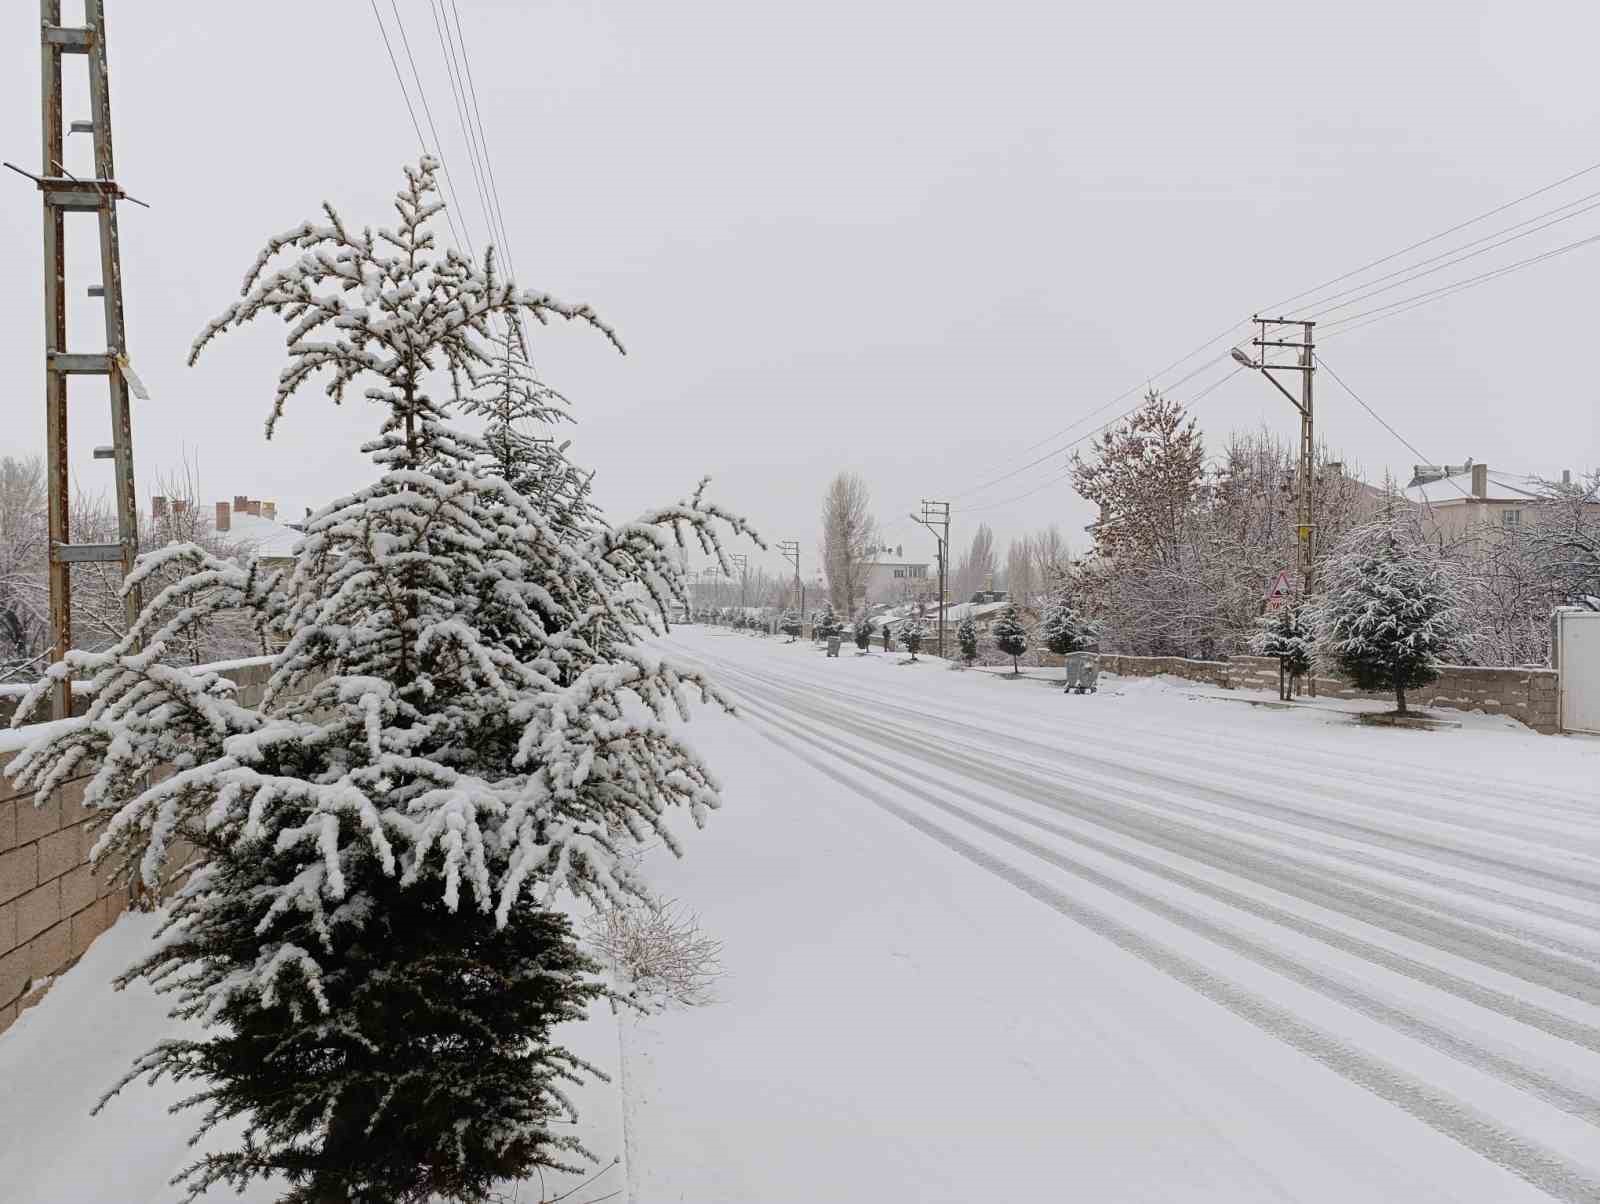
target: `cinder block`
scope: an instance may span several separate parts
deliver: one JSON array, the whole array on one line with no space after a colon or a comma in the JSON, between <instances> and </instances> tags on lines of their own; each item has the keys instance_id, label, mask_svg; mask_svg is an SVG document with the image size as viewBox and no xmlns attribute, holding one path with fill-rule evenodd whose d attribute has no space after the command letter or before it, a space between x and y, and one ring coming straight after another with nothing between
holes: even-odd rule
<instances>
[{"instance_id":1,"label":"cinder block","mask_svg":"<svg viewBox=\"0 0 1600 1204\"><path fill-rule=\"evenodd\" d=\"M37 886L37 845L30 844L4 853L0 853L0 902L5 902L18 897Z\"/></svg>"},{"instance_id":2,"label":"cinder block","mask_svg":"<svg viewBox=\"0 0 1600 1204\"><path fill-rule=\"evenodd\" d=\"M0 804L0 853L7 852L16 846L17 842L16 820L17 800L13 799Z\"/></svg>"},{"instance_id":3,"label":"cinder block","mask_svg":"<svg viewBox=\"0 0 1600 1204\"><path fill-rule=\"evenodd\" d=\"M17 935L17 907L16 902L0 904L0 953L10 952L18 944Z\"/></svg>"},{"instance_id":4,"label":"cinder block","mask_svg":"<svg viewBox=\"0 0 1600 1204\"><path fill-rule=\"evenodd\" d=\"M62 786L58 792L61 809L61 822L64 827L80 823L98 813L92 808L85 806L82 801L88 780L84 779L70 782Z\"/></svg>"},{"instance_id":5,"label":"cinder block","mask_svg":"<svg viewBox=\"0 0 1600 1204\"><path fill-rule=\"evenodd\" d=\"M68 964L72 957L71 946L71 925L69 920L62 920L33 939L28 946L30 957L30 974L34 980L57 974Z\"/></svg>"},{"instance_id":6,"label":"cinder block","mask_svg":"<svg viewBox=\"0 0 1600 1204\"><path fill-rule=\"evenodd\" d=\"M26 844L56 831L61 827L59 798L52 798L41 807L34 806L31 796L26 796L18 800L16 819L18 844Z\"/></svg>"},{"instance_id":7,"label":"cinder block","mask_svg":"<svg viewBox=\"0 0 1600 1204\"><path fill-rule=\"evenodd\" d=\"M38 842L39 876L41 882L60 877L81 863L79 835L75 827L62 829L44 837Z\"/></svg>"},{"instance_id":8,"label":"cinder block","mask_svg":"<svg viewBox=\"0 0 1600 1204\"><path fill-rule=\"evenodd\" d=\"M91 868L80 863L60 878L61 908L62 915L71 915L97 902L99 897Z\"/></svg>"},{"instance_id":9,"label":"cinder block","mask_svg":"<svg viewBox=\"0 0 1600 1204\"><path fill-rule=\"evenodd\" d=\"M109 925L105 903L97 899L87 907L72 915L70 922L71 930L71 956L75 959L80 957L85 953L96 937L106 930Z\"/></svg>"},{"instance_id":10,"label":"cinder block","mask_svg":"<svg viewBox=\"0 0 1600 1204\"><path fill-rule=\"evenodd\" d=\"M18 902L18 942L28 942L61 919L59 884L58 880L53 880L21 896Z\"/></svg>"},{"instance_id":11,"label":"cinder block","mask_svg":"<svg viewBox=\"0 0 1600 1204\"><path fill-rule=\"evenodd\" d=\"M20 997L29 979L28 960L28 952L25 945L0 956L0 1003L12 1004Z\"/></svg>"}]
</instances>

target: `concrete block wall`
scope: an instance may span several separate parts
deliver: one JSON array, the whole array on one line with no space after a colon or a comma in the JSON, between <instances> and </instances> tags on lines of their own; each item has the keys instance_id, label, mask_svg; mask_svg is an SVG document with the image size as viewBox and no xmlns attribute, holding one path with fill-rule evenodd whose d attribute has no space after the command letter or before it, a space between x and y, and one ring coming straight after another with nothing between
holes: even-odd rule
<instances>
[{"instance_id":1,"label":"concrete block wall","mask_svg":"<svg viewBox=\"0 0 1600 1204\"><path fill-rule=\"evenodd\" d=\"M0 1032L10 1026L21 1011L41 999L52 978L71 966L130 903L127 887L113 883L108 870L93 870L87 858L105 818L81 805L88 773L64 783L44 806L36 806L32 794L19 791L3 773L14 754L0 753ZM264 659L219 665L219 671L238 684L238 697L249 704L259 703L270 670Z\"/></svg>"}]
</instances>

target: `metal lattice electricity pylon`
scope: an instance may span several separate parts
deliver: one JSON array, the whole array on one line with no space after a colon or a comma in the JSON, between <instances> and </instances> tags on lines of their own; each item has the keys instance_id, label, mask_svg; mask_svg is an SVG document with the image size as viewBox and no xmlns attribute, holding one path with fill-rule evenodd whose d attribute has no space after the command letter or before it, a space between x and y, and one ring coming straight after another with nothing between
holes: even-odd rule
<instances>
[{"instance_id":1,"label":"metal lattice electricity pylon","mask_svg":"<svg viewBox=\"0 0 1600 1204\"><path fill-rule=\"evenodd\" d=\"M53 655L59 662L72 646L70 566L75 563L120 561L126 578L138 552L137 510L131 436L130 386L142 398L144 394L128 364L117 219L117 201L127 196L115 181L103 0L84 0L85 24L75 28L61 25L61 0L41 0L43 148L41 175L32 177L42 194L44 223L45 382L48 454L49 592ZM108 379L112 438L108 456L114 461L118 520L118 543L73 545L69 537L68 378L73 375L99 375ZM65 269L66 213L91 212L98 215L101 283L89 291L104 301L105 351L75 352L68 350ZM92 114L88 121L72 121L72 131L93 134L95 178L82 180L65 167L62 80L63 55L82 55L87 65ZM52 712L58 718L71 713L71 683L63 679L52 693ZM130 590L125 599L127 623L131 626L142 608L138 590Z\"/></svg>"}]
</instances>

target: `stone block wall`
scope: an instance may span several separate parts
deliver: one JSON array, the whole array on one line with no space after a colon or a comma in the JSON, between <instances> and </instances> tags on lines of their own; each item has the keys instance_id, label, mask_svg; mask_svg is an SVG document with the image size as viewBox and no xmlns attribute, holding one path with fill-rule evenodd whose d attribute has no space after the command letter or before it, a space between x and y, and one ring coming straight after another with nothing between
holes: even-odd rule
<instances>
[{"instance_id":1,"label":"stone block wall","mask_svg":"<svg viewBox=\"0 0 1600 1204\"><path fill-rule=\"evenodd\" d=\"M52 978L71 966L130 903L127 887L112 883L108 871L92 869L87 858L104 818L81 805L88 773L64 783L44 806L35 806L32 794L19 791L3 773L14 754L0 752L0 1032L9 1026L21 1011L41 999ZM268 676L268 663L264 660L233 662L216 668L238 685L238 697L249 704L259 702Z\"/></svg>"},{"instance_id":2,"label":"stone block wall","mask_svg":"<svg viewBox=\"0 0 1600 1204\"><path fill-rule=\"evenodd\" d=\"M1558 732L1558 672L1550 669L1442 666L1439 681L1408 693L1408 703L1420 708L1439 707L1508 715L1536 731L1550 733ZM1163 657L1135 657L1101 654L1099 660L1102 671L1128 676L1172 675L1232 689L1278 689L1278 664L1273 657L1236 656L1226 662L1202 662ZM1391 694L1359 690L1339 675L1317 674L1316 687L1319 697L1393 699Z\"/></svg>"}]
</instances>

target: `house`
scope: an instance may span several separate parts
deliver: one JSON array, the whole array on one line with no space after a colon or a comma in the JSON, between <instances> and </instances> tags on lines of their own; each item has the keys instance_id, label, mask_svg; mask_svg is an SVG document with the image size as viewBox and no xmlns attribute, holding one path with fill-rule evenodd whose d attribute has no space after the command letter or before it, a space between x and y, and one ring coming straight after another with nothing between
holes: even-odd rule
<instances>
[{"instance_id":1,"label":"house","mask_svg":"<svg viewBox=\"0 0 1600 1204\"><path fill-rule=\"evenodd\" d=\"M1534 508L1540 500L1539 478L1492 469L1489 465L1470 461L1463 465L1413 465L1413 476L1405 491L1406 498L1421 507L1423 525L1429 536L1447 544L1483 536L1493 531L1518 529L1534 520Z\"/></svg>"},{"instance_id":2,"label":"house","mask_svg":"<svg viewBox=\"0 0 1600 1204\"><path fill-rule=\"evenodd\" d=\"M921 597L933 598L937 591L936 574L927 562L911 562L895 559L870 561L864 566L866 570L864 585L857 587L857 604L894 603Z\"/></svg>"},{"instance_id":3,"label":"house","mask_svg":"<svg viewBox=\"0 0 1600 1204\"><path fill-rule=\"evenodd\" d=\"M236 495L231 503L224 501L215 503L213 530L222 541L253 553L267 568L289 567L293 560L293 549L303 534L299 527L279 519L276 503ZM154 495L151 500L152 529L159 540L191 538L203 521L198 513L191 513L189 500Z\"/></svg>"}]
</instances>

